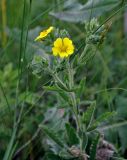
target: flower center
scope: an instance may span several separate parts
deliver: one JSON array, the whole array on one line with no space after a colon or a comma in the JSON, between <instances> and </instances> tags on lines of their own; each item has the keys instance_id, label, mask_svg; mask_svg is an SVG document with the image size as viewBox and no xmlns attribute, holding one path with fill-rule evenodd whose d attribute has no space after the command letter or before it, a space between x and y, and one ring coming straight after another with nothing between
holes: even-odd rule
<instances>
[{"instance_id":1,"label":"flower center","mask_svg":"<svg viewBox=\"0 0 127 160\"><path fill-rule=\"evenodd\" d=\"M63 45L62 45L60 49L61 49L61 52L66 52L67 50L67 46Z\"/></svg>"}]
</instances>

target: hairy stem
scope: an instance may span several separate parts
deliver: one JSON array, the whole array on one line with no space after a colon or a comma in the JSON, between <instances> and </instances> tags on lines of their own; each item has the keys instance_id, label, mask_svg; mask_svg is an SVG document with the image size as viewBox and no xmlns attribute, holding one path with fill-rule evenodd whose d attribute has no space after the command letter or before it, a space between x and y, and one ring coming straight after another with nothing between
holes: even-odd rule
<instances>
[{"instance_id":1,"label":"hairy stem","mask_svg":"<svg viewBox=\"0 0 127 160\"><path fill-rule=\"evenodd\" d=\"M77 128L79 132L80 126L80 124L78 116L77 105L75 92L70 92L70 95L73 107L73 111L76 119L77 124ZM67 61L68 75L69 83L69 87L70 89L74 88L74 71L69 62L69 58Z\"/></svg>"}]
</instances>

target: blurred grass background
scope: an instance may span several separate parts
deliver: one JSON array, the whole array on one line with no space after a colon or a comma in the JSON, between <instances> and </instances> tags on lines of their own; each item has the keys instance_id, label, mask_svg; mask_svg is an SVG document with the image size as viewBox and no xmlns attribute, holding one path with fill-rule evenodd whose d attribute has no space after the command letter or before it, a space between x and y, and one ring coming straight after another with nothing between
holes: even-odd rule
<instances>
[{"instance_id":1,"label":"blurred grass background","mask_svg":"<svg viewBox=\"0 0 127 160\"><path fill-rule=\"evenodd\" d=\"M91 10L86 14L87 7L84 10L83 6L88 0L35 0L19 0L21 1L13 0L0 0L0 77L0 145L0 159L6 158L8 145L12 136L15 117L17 120L21 112L21 122L18 126L12 145L14 152L9 153L15 155L16 151L32 138L31 142L26 146L24 150L16 155L14 159L37 159L42 158L45 153L43 143L43 134L38 131L38 124L44 121L49 109L52 109L52 106L57 106L57 100L56 96L50 93L44 93L42 88L44 84L48 82L49 78L47 75L42 75L41 80L32 75L30 70L28 69L28 65L35 54L45 54L46 52L42 44L38 44L34 42L35 38L42 29L52 25L53 26L68 30L77 48L84 39L85 35L83 22L89 18L88 16ZM105 135L106 139L113 143L118 150L120 155L127 159L127 122L127 54L127 50L126 46L127 38L124 27L125 19L124 15L126 11L124 8L122 11L112 17L112 25L107 36L107 37L94 58L88 63L86 68L80 70L82 76L87 76L87 85L86 90L82 98L85 102L97 99L97 107L96 116L97 116L105 111L117 111L117 117L108 125L113 126L108 129L105 129ZM126 3L126 1L114 0L108 0L106 5L102 3L100 8L93 10L93 17L95 10L97 16L101 23ZM50 118L48 121L52 121L52 116ZM78 76L75 77L78 83ZM124 125L115 126L118 124L124 124ZM52 110L53 114L57 112ZM106 13L102 11L106 9ZM35 133L35 138L32 137ZM73 19L73 13L75 16ZM96 5L91 3L93 6Z\"/></svg>"}]
</instances>

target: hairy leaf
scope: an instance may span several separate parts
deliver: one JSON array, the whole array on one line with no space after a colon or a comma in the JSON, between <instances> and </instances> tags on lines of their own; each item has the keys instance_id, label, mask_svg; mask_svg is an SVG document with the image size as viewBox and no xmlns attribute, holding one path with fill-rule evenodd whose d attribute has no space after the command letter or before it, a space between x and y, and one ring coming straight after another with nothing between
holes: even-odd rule
<instances>
[{"instance_id":1,"label":"hairy leaf","mask_svg":"<svg viewBox=\"0 0 127 160\"><path fill-rule=\"evenodd\" d=\"M48 136L50 138L57 144L61 147L64 147L64 142L61 140L59 135L56 134L58 133L53 132L55 131L51 129L44 125L40 125L40 126L43 130Z\"/></svg>"},{"instance_id":2,"label":"hairy leaf","mask_svg":"<svg viewBox=\"0 0 127 160\"><path fill-rule=\"evenodd\" d=\"M110 118L116 114L116 112L107 112L98 117L95 121L87 130L87 131L91 131L97 128L102 122L106 121Z\"/></svg>"},{"instance_id":3,"label":"hairy leaf","mask_svg":"<svg viewBox=\"0 0 127 160\"><path fill-rule=\"evenodd\" d=\"M92 122L93 116L95 109L96 104L94 101L89 108L88 106L88 110L87 108L86 112L83 113L82 120L84 124L85 122L86 127L88 127L88 125Z\"/></svg>"},{"instance_id":4,"label":"hairy leaf","mask_svg":"<svg viewBox=\"0 0 127 160\"><path fill-rule=\"evenodd\" d=\"M47 153L44 158L44 160L59 160L60 159L59 156L56 155L52 153Z\"/></svg>"},{"instance_id":5,"label":"hairy leaf","mask_svg":"<svg viewBox=\"0 0 127 160\"><path fill-rule=\"evenodd\" d=\"M43 88L49 91L53 91L59 93L59 94L62 98L64 100L67 102L69 102L69 98L67 94L64 90L57 86L44 86Z\"/></svg>"},{"instance_id":6,"label":"hairy leaf","mask_svg":"<svg viewBox=\"0 0 127 160\"><path fill-rule=\"evenodd\" d=\"M93 140L90 151L90 160L95 160L96 156L96 152L98 143L99 142L100 134L98 134L94 140Z\"/></svg>"},{"instance_id":7,"label":"hairy leaf","mask_svg":"<svg viewBox=\"0 0 127 160\"><path fill-rule=\"evenodd\" d=\"M66 123L66 130L68 138L70 145L74 145L79 143L79 141L78 137L76 133L76 130L68 123Z\"/></svg>"},{"instance_id":8,"label":"hairy leaf","mask_svg":"<svg viewBox=\"0 0 127 160\"><path fill-rule=\"evenodd\" d=\"M78 96L80 99L80 97L83 93L85 88L86 78L87 77L84 78L80 81L79 88L77 91Z\"/></svg>"}]
</instances>

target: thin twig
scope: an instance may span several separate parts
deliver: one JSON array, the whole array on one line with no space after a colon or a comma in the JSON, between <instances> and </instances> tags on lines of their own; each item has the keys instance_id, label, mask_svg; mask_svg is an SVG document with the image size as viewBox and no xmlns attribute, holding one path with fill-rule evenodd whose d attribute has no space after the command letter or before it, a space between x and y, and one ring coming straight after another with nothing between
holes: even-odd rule
<instances>
[{"instance_id":1,"label":"thin twig","mask_svg":"<svg viewBox=\"0 0 127 160\"><path fill-rule=\"evenodd\" d=\"M22 146L17 150L13 158L14 158L23 150L30 144L31 144L33 140L37 137L41 129L42 128L38 128L36 132L34 134L30 140L29 140Z\"/></svg>"},{"instance_id":2,"label":"thin twig","mask_svg":"<svg viewBox=\"0 0 127 160\"><path fill-rule=\"evenodd\" d=\"M4 97L8 107L10 113L11 110L10 105L7 98L3 87L1 83L0 82L0 87Z\"/></svg>"},{"instance_id":3,"label":"thin twig","mask_svg":"<svg viewBox=\"0 0 127 160\"><path fill-rule=\"evenodd\" d=\"M115 90L119 90L126 91L127 93L127 89L123 88L108 88L106 89L97 91L93 94L97 94L107 91Z\"/></svg>"},{"instance_id":4,"label":"thin twig","mask_svg":"<svg viewBox=\"0 0 127 160\"><path fill-rule=\"evenodd\" d=\"M100 131L104 131L110 129L116 128L127 125L127 121L123 121L125 122L120 122L116 124L114 124L107 126L99 128L97 129Z\"/></svg>"}]
</instances>

